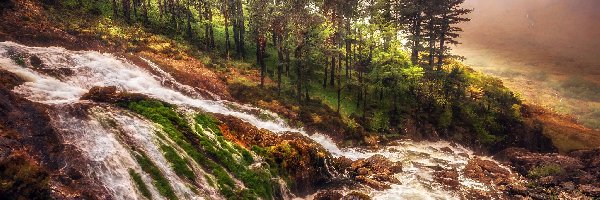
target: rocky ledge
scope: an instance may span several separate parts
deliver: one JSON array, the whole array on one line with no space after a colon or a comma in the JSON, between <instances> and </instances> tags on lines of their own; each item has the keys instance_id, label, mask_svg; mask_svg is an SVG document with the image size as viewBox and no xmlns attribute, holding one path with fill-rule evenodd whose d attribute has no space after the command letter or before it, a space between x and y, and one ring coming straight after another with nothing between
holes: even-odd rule
<instances>
[{"instance_id":1,"label":"rocky ledge","mask_svg":"<svg viewBox=\"0 0 600 200\"><path fill-rule=\"evenodd\" d=\"M496 159L501 160L515 167L516 171L528 178L530 182L527 188L514 189L510 190L514 195L532 196L536 198L546 199L555 197L574 198L578 198L584 196L596 198L600 198L600 165L600 149L575 151L567 154L551 153L534 153L522 148L508 148L495 156Z\"/></svg>"}]
</instances>

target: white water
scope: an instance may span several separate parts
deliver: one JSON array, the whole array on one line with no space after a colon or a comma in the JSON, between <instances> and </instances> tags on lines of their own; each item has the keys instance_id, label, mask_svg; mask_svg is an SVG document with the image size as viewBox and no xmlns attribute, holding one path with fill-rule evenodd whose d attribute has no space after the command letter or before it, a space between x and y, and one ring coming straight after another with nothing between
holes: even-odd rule
<instances>
[{"instance_id":1,"label":"white water","mask_svg":"<svg viewBox=\"0 0 600 200\"><path fill-rule=\"evenodd\" d=\"M383 147L376 151L361 150L356 148L339 149L330 138L320 134L307 135L303 130L291 128L273 113L248 106L226 101L203 99L192 87L180 84L151 62L147 61L152 68L160 73L159 77L125 60L112 55L91 51L70 51L56 47L44 48L23 46L12 42L0 42L0 68L16 74L29 81L17 87L13 91L33 101L48 104L56 107L81 102L79 98L94 86L116 86L122 91L139 93L190 109L200 109L204 111L229 115L239 118L259 128L267 129L275 133L286 132L297 132L309 137L320 144L334 156L342 156L355 160L381 154L393 161L403 162L403 172L396 175L402 183L384 191L366 191L375 199L459 199L458 194L445 190L432 179L433 170L427 166L438 166L448 169L462 170L473 153L467 149L460 147L452 147L448 142L421 142L403 141L394 146ZM57 109L57 126L72 134L66 136L66 140L72 142L90 158L96 162L98 175L117 199L135 199L138 195L128 178L127 169L132 168L140 172L135 162L115 133L106 134L107 130L99 125L98 118L83 122L62 116ZM105 111L99 111L97 116L109 116L119 123L123 131L137 148L142 148L168 177L178 196L187 199L197 196L173 173L155 145L152 125L145 121L128 116L115 115ZM28 55L37 55L44 64L44 68L51 70L67 68L73 71L73 75L56 77L17 65L8 55L9 48ZM459 179L464 187L488 190L493 188L465 178L461 175ZM271 116L269 120L263 120L251 114L251 109ZM455 153L442 152L441 147L450 147ZM165 82L170 82L172 87L166 86ZM152 194L157 192L152 187ZM209 194L215 191L204 191ZM460 153L469 157L457 155Z\"/></svg>"}]
</instances>

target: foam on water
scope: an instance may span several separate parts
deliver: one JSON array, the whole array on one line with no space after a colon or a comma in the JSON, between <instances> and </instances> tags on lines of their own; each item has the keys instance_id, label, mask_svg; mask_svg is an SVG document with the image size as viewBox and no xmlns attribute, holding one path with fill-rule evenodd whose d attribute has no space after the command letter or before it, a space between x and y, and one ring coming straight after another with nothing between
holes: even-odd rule
<instances>
[{"instance_id":1,"label":"foam on water","mask_svg":"<svg viewBox=\"0 0 600 200\"><path fill-rule=\"evenodd\" d=\"M0 42L0 64L5 69L16 74L26 77L29 82L16 88L15 92L23 95L29 99L38 102L50 104L58 104L78 102L80 97L95 86L116 86L123 91L144 94L173 104L201 109L207 112L218 113L234 116L250 123L259 128L263 128L275 132L284 132L288 131L297 132L301 130L288 127L282 119L275 116L270 112L231 102L221 100L217 101L202 99L200 94L196 94L194 98L186 95L181 92L161 84L167 79L173 83L178 83L169 76L158 77L143 69L123 59L118 58L110 54L105 54L93 51L70 51L63 48L53 47L49 48L33 47L28 47L11 42ZM37 56L41 59L46 69L68 69L74 72L72 76L65 75L59 79L46 74L40 73L32 69L19 66L8 56L9 50ZM249 113L250 110L258 110L262 113L273 116L266 120L261 119ZM177 89L183 89L193 92L193 87L176 84ZM158 67L147 60L154 69ZM160 69L161 74L165 73Z\"/></svg>"}]
</instances>

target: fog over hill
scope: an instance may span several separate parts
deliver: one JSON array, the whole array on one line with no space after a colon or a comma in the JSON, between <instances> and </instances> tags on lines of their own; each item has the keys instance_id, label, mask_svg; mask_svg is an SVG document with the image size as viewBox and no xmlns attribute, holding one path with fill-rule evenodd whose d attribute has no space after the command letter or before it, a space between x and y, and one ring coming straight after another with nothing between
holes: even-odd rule
<instances>
[{"instance_id":1,"label":"fog over hill","mask_svg":"<svg viewBox=\"0 0 600 200\"><path fill-rule=\"evenodd\" d=\"M600 1L594 0L504 0L500 1L492 0L466 0L465 7L475 9L469 16L472 21L462 25L464 32L460 40L463 44L454 48L454 53L466 57L466 62L475 68L484 72L501 77L508 86L520 93L528 100L551 108L563 113L572 114L587 125L596 128L600 127L600 38Z\"/></svg>"}]
</instances>

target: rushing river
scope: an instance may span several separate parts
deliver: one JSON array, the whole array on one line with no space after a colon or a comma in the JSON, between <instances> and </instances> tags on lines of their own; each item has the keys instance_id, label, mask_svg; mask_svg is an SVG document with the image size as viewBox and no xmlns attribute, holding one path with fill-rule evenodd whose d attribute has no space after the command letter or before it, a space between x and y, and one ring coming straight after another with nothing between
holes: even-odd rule
<instances>
[{"instance_id":1,"label":"rushing river","mask_svg":"<svg viewBox=\"0 0 600 200\"><path fill-rule=\"evenodd\" d=\"M343 156L355 160L380 154L393 161L403 162L403 172L395 175L401 182L384 191L366 190L361 191L376 199L461 199L459 192L447 190L433 179L433 168L456 169L459 173L460 188L490 191L495 191L494 187L464 177L461 171L472 158L476 157L471 150L445 142L416 142L408 140L396 142L393 146L382 147L378 150L367 150L356 148L339 149L330 138L321 134L308 135L302 129L292 128L274 113L249 106L222 100L211 100L202 96L195 88L179 83L153 63L145 59L153 73L126 60L109 54L92 51L71 51L58 47L29 47L10 42L1 42L0 47L0 68L12 72L28 82L14 88L14 92L23 96L32 101L49 105L52 122L61 133L64 141L77 147L91 162L86 164L90 169L90 175L101 181L115 199L136 199L141 198L129 177L128 169L142 172L127 149L142 149L157 166L175 189L175 194L181 199L193 199L206 197L214 199L220 199L217 191L206 184L195 186L186 185L175 173L161 153L158 144L174 144L169 139L158 136L156 125L129 112L117 107L102 105L79 99L94 86L115 86L121 91L143 94L179 106L181 112L193 112L198 109L207 112L230 115L247 122L258 128L267 129L275 133L296 132L305 135L320 144L335 157ZM28 67L28 59L19 65L11 55L38 56L42 61L41 70ZM92 106L89 117L82 118L74 114L73 104L84 104ZM251 114L258 112L270 116L268 121ZM201 166L190 166L194 171L203 173ZM160 197L152 186L150 190L154 197ZM145 174L142 179L148 183L152 180ZM203 177L198 177L198 183L206 183ZM185 151L175 148L185 157ZM199 195L191 190L201 191ZM451 151L444 150L449 147Z\"/></svg>"}]
</instances>

